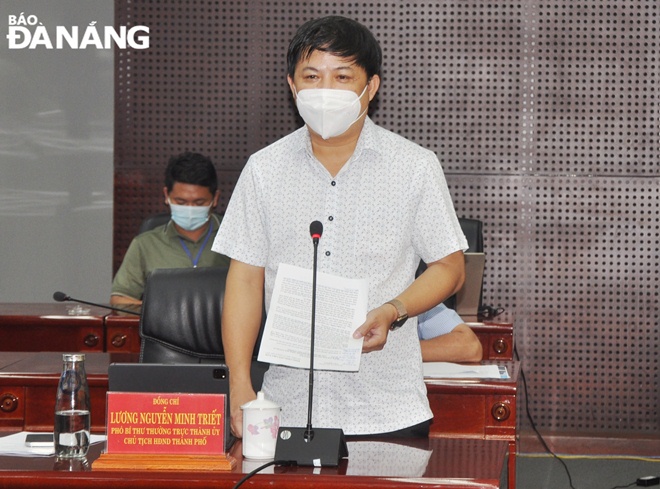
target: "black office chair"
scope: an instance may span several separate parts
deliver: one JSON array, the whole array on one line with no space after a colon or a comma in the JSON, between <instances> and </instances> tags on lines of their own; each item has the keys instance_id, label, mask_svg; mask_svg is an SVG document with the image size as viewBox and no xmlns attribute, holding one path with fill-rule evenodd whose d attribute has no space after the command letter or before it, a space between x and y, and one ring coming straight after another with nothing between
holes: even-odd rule
<instances>
[{"instance_id":1,"label":"black office chair","mask_svg":"<svg viewBox=\"0 0 660 489\"><path fill-rule=\"evenodd\" d=\"M458 217L459 223L468 243L468 248L465 252L476 253L480 253L484 251L483 244L483 224L481 220ZM454 294L443 302L448 308L455 308L456 302L456 298ZM426 264L421 260L416 273L417 278L426 268ZM481 299L480 297L479 307L481 310Z\"/></svg>"},{"instance_id":2,"label":"black office chair","mask_svg":"<svg viewBox=\"0 0 660 489\"><path fill-rule=\"evenodd\" d=\"M221 317L224 298L225 284L228 269L224 267L156 269L148 276L145 286L139 329L141 340L139 361L143 363L224 363L225 359L221 335ZM254 388L259 390L267 364L256 362L257 349L260 342L259 337L255 349L252 375Z\"/></svg>"},{"instance_id":3,"label":"black office chair","mask_svg":"<svg viewBox=\"0 0 660 489\"><path fill-rule=\"evenodd\" d=\"M475 219L463 218L459 218L459 223L468 243L468 248L467 252L476 253L480 253L484 251L483 244L483 225L482 221Z\"/></svg>"},{"instance_id":4,"label":"black office chair","mask_svg":"<svg viewBox=\"0 0 660 489\"><path fill-rule=\"evenodd\" d=\"M138 231L138 235L155 228L156 227L165 224L171 219L171 215L168 211L164 213L160 213L149 216L143 220Z\"/></svg>"}]
</instances>

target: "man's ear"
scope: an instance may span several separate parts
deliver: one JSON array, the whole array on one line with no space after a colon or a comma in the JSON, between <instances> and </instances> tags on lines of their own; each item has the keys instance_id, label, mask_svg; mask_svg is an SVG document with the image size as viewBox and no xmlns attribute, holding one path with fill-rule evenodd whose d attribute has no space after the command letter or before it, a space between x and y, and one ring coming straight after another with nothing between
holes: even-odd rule
<instances>
[{"instance_id":1,"label":"man's ear","mask_svg":"<svg viewBox=\"0 0 660 489\"><path fill-rule=\"evenodd\" d=\"M380 79L379 75L373 75L369 81L367 86L368 88L369 97L369 101L373 100L379 88L380 84Z\"/></svg>"},{"instance_id":2,"label":"man's ear","mask_svg":"<svg viewBox=\"0 0 660 489\"><path fill-rule=\"evenodd\" d=\"M165 200L165 205L169 205L169 199L168 190L166 186L164 187L163 188L163 192Z\"/></svg>"},{"instance_id":3,"label":"man's ear","mask_svg":"<svg viewBox=\"0 0 660 489\"><path fill-rule=\"evenodd\" d=\"M296 91L295 86L293 80L290 75L287 75L287 81L289 85L291 92L295 101L296 98Z\"/></svg>"},{"instance_id":4,"label":"man's ear","mask_svg":"<svg viewBox=\"0 0 660 489\"><path fill-rule=\"evenodd\" d=\"M220 189L216 190L212 203L211 208L212 209L214 209L217 205L219 201L220 193Z\"/></svg>"}]
</instances>

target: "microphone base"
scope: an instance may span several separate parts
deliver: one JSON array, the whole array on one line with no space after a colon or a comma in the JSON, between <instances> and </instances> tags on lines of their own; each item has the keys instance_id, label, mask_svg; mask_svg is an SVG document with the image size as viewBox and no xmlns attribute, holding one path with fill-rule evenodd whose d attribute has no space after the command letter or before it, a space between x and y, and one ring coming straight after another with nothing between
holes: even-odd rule
<instances>
[{"instance_id":1,"label":"microphone base","mask_svg":"<svg viewBox=\"0 0 660 489\"><path fill-rule=\"evenodd\" d=\"M313 428L314 437L310 440L305 439L306 428L296 427L279 427L274 460L284 460L293 462L301 466L324 466L337 467L342 459L348 457L348 450L343 430L339 428Z\"/></svg>"}]
</instances>

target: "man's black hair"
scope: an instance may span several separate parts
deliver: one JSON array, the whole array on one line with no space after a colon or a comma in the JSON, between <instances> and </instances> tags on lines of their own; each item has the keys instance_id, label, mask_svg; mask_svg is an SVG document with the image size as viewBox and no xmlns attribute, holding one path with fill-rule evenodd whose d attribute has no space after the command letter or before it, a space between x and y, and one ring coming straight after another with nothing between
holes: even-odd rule
<instances>
[{"instance_id":1,"label":"man's black hair","mask_svg":"<svg viewBox=\"0 0 660 489\"><path fill-rule=\"evenodd\" d=\"M366 71L368 80L375 75L380 75L382 56L379 44L369 29L354 20L339 16L329 16L309 21L301 26L297 31L289 45L287 56L288 75L293 79L296 67L300 60L309 58L314 51L320 51L327 52L336 56L350 59Z\"/></svg>"},{"instance_id":2,"label":"man's black hair","mask_svg":"<svg viewBox=\"0 0 660 489\"><path fill-rule=\"evenodd\" d=\"M188 152L170 158L169 162L165 171L165 186L170 193L175 182L197 185L209 188L212 195L215 195L218 188L218 182L216 170L212 162L209 158L198 153Z\"/></svg>"}]
</instances>

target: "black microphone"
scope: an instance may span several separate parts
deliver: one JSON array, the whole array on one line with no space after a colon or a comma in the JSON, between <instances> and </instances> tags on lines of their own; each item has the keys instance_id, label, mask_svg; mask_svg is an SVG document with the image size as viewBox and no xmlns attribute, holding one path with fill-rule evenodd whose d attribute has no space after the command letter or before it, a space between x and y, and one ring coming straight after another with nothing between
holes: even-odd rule
<instances>
[{"instance_id":1,"label":"black microphone","mask_svg":"<svg viewBox=\"0 0 660 489\"><path fill-rule=\"evenodd\" d=\"M274 460L292 462L298 465L315 466L338 466L342 458L348 457L348 452L343 430L339 428L312 428L312 418L314 371L316 297L317 267L318 244L323 232L323 226L321 222L315 221L310 224L310 233L314 247L311 318L310 347L309 387L308 396L308 415L306 428L292 427L279 427Z\"/></svg>"},{"instance_id":2,"label":"black microphone","mask_svg":"<svg viewBox=\"0 0 660 489\"><path fill-rule=\"evenodd\" d=\"M118 308L111 306L89 302L73 298L60 291L56 291L53 295L53 299L58 302L70 301L93 306L112 310L140 316L140 312L133 311L125 309Z\"/></svg>"},{"instance_id":3,"label":"black microphone","mask_svg":"<svg viewBox=\"0 0 660 489\"><path fill-rule=\"evenodd\" d=\"M314 245L318 245L319 240L322 235L323 231L323 224L319 221L313 221L310 225L310 234L312 238ZM314 258L316 261L316 252Z\"/></svg>"}]
</instances>

